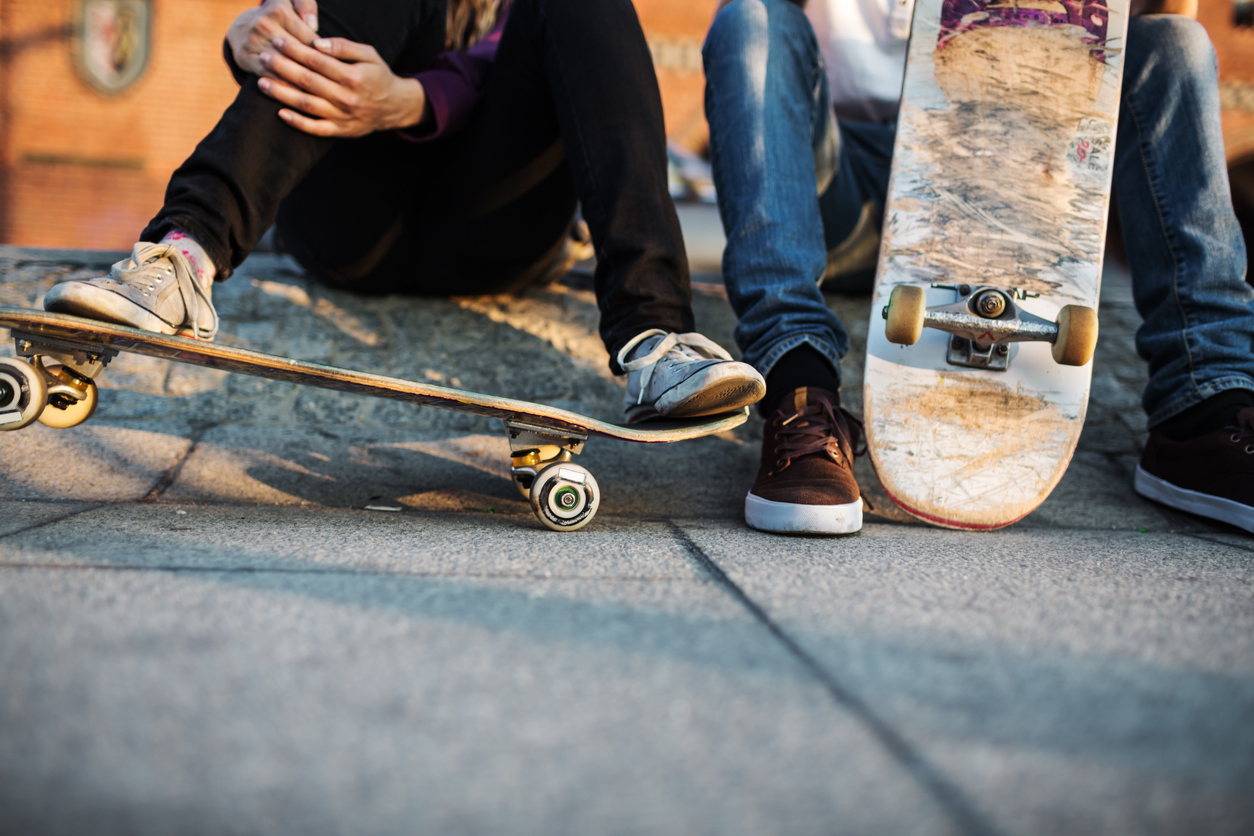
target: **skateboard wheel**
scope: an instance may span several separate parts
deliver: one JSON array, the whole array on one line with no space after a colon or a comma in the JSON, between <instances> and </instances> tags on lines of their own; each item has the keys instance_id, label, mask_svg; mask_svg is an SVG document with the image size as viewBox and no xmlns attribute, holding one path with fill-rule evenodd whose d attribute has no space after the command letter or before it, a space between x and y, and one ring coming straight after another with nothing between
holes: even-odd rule
<instances>
[{"instance_id":1,"label":"skateboard wheel","mask_svg":"<svg viewBox=\"0 0 1254 836\"><path fill-rule=\"evenodd\" d=\"M581 528L591 520L599 506L599 488L591 473L581 466L565 462L557 462L549 465L540 470L530 488L529 497L534 512L544 525L555 531L572 531Z\"/></svg>"},{"instance_id":2,"label":"skateboard wheel","mask_svg":"<svg viewBox=\"0 0 1254 836\"><path fill-rule=\"evenodd\" d=\"M57 394L49 396L48 403L39 416L39 422L51 428L60 429L70 428L81 424L93 415L99 400L98 390L94 381L81 379L73 386L83 392L84 398L70 403L68 396ZM71 383L70 375L59 366L49 366L47 371L67 383Z\"/></svg>"},{"instance_id":3,"label":"skateboard wheel","mask_svg":"<svg viewBox=\"0 0 1254 836\"><path fill-rule=\"evenodd\" d=\"M47 403L47 385L42 375L27 362L14 358L0 358L0 431L22 429L37 420Z\"/></svg>"},{"instance_id":4,"label":"skateboard wheel","mask_svg":"<svg viewBox=\"0 0 1254 836\"><path fill-rule=\"evenodd\" d=\"M1060 365L1079 366L1086 365L1092 358L1096 345L1098 333L1098 320L1096 311L1091 307L1075 305L1067 305L1060 310L1057 321L1058 333L1052 348L1052 354L1055 361Z\"/></svg>"},{"instance_id":5,"label":"skateboard wheel","mask_svg":"<svg viewBox=\"0 0 1254 836\"><path fill-rule=\"evenodd\" d=\"M924 323L926 300L924 288L915 286L899 285L892 290L885 313L885 337L891 343L908 346L917 343L921 336Z\"/></svg>"}]
</instances>

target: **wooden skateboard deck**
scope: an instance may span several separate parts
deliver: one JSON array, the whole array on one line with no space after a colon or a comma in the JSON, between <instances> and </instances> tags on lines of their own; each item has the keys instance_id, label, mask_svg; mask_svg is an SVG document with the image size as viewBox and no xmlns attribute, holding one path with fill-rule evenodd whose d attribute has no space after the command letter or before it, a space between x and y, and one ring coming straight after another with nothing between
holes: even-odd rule
<instances>
[{"instance_id":1,"label":"wooden skateboard deck","mask_svg":"<svg viewBox=\"0 0 1254 836\"><path fill-rule=\"evenodd\" d=\"M988 530L1010 524L1034 510L1058 483L1076 447L1087 405L1092 365L1081 354L1056 362L1067 336L1066 316L1081 313L1096 340L1096 314L1112 172L1128 0L1105 2L1018 0L916 0L872 312L864 384L864 417L870 455L887 494L908 513L939 526ZM916 299L928 309L926 323L911 345L889 342L896 324L885 325L891 301Z\"/></svg>"},{"instance_id":2,"label":"wooden skateboard deck","mask_svg":"<svg viewBox=\"0 0 1254 836\"><path fill-rule=\"evenodd\" d=\"M736 428L747 420L748 409L698 418L654 421L631 426L620 425L544 405L350 370L175 336L169 336L68 315L0 307L0 326L11 330L19 354L37 362L33 365L22 360L0 360L0 430L23 427L37 418L53 426L71 426L89 417L95 403L95 386L88 383L116 353L134 353L183 363L356 394L391 399L504 420L513 449L515 482L544 523L559 530L574 530L590 520L600 499L595 481L581 466L569 464L571 455L579 452L589 435L642 443L665 443L697 438ZM45 373L45 402L59 387L64 397L79 397L64 387L73 383L90 397L90 406L71 405L72 418L66 419L51 406L30 405L15 393L14 381L24 385L45 360L72 366L79 375L61 382ZM566 482L597 492L588 499L592 509L582 518L564 516L570 509L557 507L557 515L548 520L536 502L534 487L548 464L566 473ZM560 507L562 484L550 485L555 505Z\"/></svg>"}]
</instances>

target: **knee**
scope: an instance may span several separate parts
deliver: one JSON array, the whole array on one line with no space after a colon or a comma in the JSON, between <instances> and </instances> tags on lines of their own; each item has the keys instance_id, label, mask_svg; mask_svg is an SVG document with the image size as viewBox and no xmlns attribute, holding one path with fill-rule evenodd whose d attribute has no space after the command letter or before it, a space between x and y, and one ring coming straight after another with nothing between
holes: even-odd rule
<instances>
[{"instance_id":1,"label":"knee","mask_svg":"<svg viewBox=\"0 0 1254 836\"><path fill-rule=\"evenodd\" d=\"M721 58L730 58L737 61L751 60L754 55L765 57L780 48L791 50L798 44L815 39L809 22L800 8L787 0L734 0L718 12L708 32L703 49L707 69Z\"/></svg>"},{"instance_id":2,"label":"knee","mask_svg":"<svg viewBox=\"0 0 1254 836\"><path fill-rule=\"evenodd\" d=\"M1163 65L1178 74L1201 75L1217 75L1217 59L1214 47L1205 28L1195 20L1182 15L1164 14L1133 17L1129 23L1129 61L1139 60L1150 65Z\"/></svg>"}]
</instances>

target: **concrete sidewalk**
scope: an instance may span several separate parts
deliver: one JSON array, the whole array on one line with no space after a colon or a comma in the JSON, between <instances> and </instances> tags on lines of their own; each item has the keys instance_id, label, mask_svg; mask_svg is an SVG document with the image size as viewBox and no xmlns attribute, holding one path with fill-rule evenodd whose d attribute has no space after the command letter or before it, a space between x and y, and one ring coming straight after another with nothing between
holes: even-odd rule
<instances>
[{"instance_id":1,"label":"concrete sidewalk","mask_svg":"<svg viewBox=\"0 0 1254 836\"><path fill-rule=\"evenodd\" d=\"M495 421L123 356L109 367L97 416L76 430L0 433L0 833L468 833L755 834L862 833L1250 833L1254 827L1254 539L1137 499L1130 484L1144 429L1138 402L1145 371L1131 349L1137 319L1124 276L1106 278L1092 407L1078 454L1059 488L1035 514L997 534L948 533L903 521L860 462L860 476L877 510L860 535L837 539L771 537L743 527L742 498L757 469L759 419L727 435L660 447L593 440L580 460L602 483L602 511L585 531L560 535L543 530L510 485L504 435ZM356 297L319 288L282 256L256 256L215 292L227 345L545 402L613 420L623 389L609 376L588 281L578 276L523 296L428 300ZM56 279L105 268L115 255L0 249L0 304L35 307ZM734 320L715 274L696 281L698 328L730 348ZM869 300L829 298L861 348ZM857 407L862 355L845 359L846 397Z\"/></svg>"}]
</instances>

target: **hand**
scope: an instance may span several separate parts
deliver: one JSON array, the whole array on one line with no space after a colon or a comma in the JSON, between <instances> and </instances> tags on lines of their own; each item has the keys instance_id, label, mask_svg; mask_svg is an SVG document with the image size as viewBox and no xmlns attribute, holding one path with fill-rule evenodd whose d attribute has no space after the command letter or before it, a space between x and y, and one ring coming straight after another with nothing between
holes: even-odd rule
<instances>
[{"instance_id":1,"label":"hand","mask_svg":"<svg viewBox=\"0 0 1254 836\"><path fill-rule=\"evenodd\" d=\"M294 39L305 44L311 44L315 39L318 26L316 0L266 0L263 4L240 14L228 30L227 41L237 66L246 72L261 76L272 75L259 56L264 52L274 52L273 39Z\"/></svg>"},{"instance_id":2,"label":"hand","mask_svg":"<svg viewBox=\"0 0 1254 836\"><path fill-rule=\"evenodd\" d=\"M262 78L259 89L286 106L279 114L287 123L307 133L327 137L356 137L379 131L413 126L429 120L431 113L425 91L418 80L396 76L372 46L337 38L315 40L313 49L292 38L276 38L273 42L278 52L259 55L271 78Z\"/></svg>"}]
</instances>

